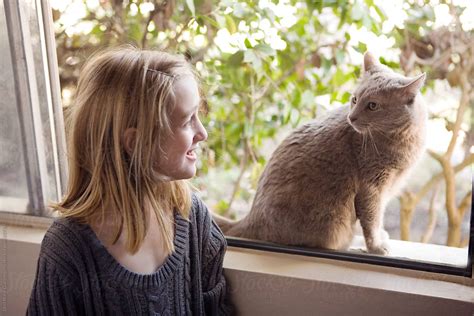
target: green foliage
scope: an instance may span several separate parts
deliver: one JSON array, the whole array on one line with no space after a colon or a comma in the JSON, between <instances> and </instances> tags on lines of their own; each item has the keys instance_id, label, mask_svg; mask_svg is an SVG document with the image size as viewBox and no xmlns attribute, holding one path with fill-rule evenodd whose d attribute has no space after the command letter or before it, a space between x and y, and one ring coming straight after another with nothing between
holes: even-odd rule
<instances>
[{"instance_id":1,"label":"green foliage","mask_svg":"<svg viewBox=\"0 0 474 316\"><path fill-rule=\"evenodd\" d=\"M87 14L78 24L90 23L92 27L89 32L69 32L71 27L62 25L62 19L56 20L58 55L63 89L72 89L76 81L79 66L88 55L101 47L132 42L137 46L183 53L194 63L202 78L210 110L204 119L209 135L200 168L201 176L213 169L225 171L240 168L234 180L238 183L231 200L238 196L249 201L269 153L264 150L290 129L316 116L330 104L321 104L316 97L328 96L331 104L347 103L361 70L360 57L367 49L367 43L353 39L353 30L366 30L380 36L387 14L372 0L325 0L287 1L282 4L277 1L224 0L148 1L142 0L103 1L96 7L86 7ZM397 48L404 45L404 31L420 35L427 30L426 22L433 19L433 11L429 6L417 7L412 4L408 10L412 19L407 22L405 29L394 33ZM214 206L224 213L231 203L227 195ZM382 58L382 62L393 68L399 68L399 61Z\"/></svg>"},{"instance_id":2,"label":"green foliage","mask_svg":"<svg viewBox=\"0 0 474 316\"><path fill-rule=\"evenodd\" d=\"M204 119L210 134L201 171L206 172L210 166L228 169L244 164L243 170L254 170L252 178L257 180L265 161L262 146L280 132L312 118L317 114L316 95L329 95L332 101L347 103L360 65L351 65L347 57L350 50L362 53L367 49L364 43L349 44L350 36L348 30L351 25L379 30L386 15L371 1L326 0L322 1L290 1L294 8L292 23L284 22L285 17L274 10L277 3L260 6L255 1L199 1L187 0L183 3L177 2L167 17L164 2L153 7L159 12L156 17L148 18L156 12L141 12L147 1L135 0L117 5L104 0L98 8L88 8L89 13L85 19L95 24L90 34L76 34L71 37L58 37L58 47L68 46L69 51L91 46L97 47L129 42L136 45L187 53L198 64L207 90L210 114ZM216 41L216 34L225 31L237 39L230 43L231 49L224 50ZM191 39L203 34L208 41L200 48ZM378 15L378 21L366 12L373 7ZM100 11L106 11L102 18L98 18ZM188 31L187 41L182 35ZM328 29L329 24L334 25L332 31ZM322 16L331 18L323 22ZM156 21L159 14L162 21ZM159 28L160 24L168 27Z\"/></svg>"}]
</instances>

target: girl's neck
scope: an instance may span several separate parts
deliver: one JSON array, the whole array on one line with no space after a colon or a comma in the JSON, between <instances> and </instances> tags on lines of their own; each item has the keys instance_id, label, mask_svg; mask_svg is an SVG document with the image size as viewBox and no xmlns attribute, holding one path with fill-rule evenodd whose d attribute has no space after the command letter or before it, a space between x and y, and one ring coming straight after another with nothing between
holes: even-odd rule
<instances>
[{"instance_id":1,"label":"girl's neck","mask_svg":"<svg viewBox=\"0 0 474 316\"><path fill-rule=\"evenodd\" d=\"M155 213L151 207L144 207L143 216L146 216L147 228L146 234L137 251L132 254L127 247L127 228L123 225L118 238L114 244L116 228L119 222L111 219L115 218L109 214L104 214L102 222L100 219L93 222L90 225L97 237L109 252L115 259L119 263L130 271L141 274L147 274L155 272L165 261L169 254L167 249L162 230L158 224ZM172 212L165 213L170 217L168 222L173 223ZM171 237L174 239L174 235Z\"/></svg>"},{"instance_id":2,"label":"girl's neck","mask_svg":"<svg viewBox=\"0 0 474 316\"><path fill-rule=\"evenodd\" d=\"M115 206L104 206L102 210L97 210L96 213L101 215L96 216L88 223L102 243L107 246L116 245L126 245L127 241L127 228L124 222L121 228L117 213L108 210L116 210L119 208ZM151 203L144 203L142 214L145 218L148 230L156 228L156 217L150 204ZM117 229L120 229L120 230L118 239L114 242L116 235Z\"/></svg>"}]
</instances>

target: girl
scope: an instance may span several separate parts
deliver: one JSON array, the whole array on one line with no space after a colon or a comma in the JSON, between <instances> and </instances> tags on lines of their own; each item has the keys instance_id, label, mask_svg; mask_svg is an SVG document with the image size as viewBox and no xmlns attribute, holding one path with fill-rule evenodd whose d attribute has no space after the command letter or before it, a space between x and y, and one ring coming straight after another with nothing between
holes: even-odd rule
<instances>
[{"instance_id":1,"label":"girl","mask_svg":"<svg viewBox=\"0 0 474 316\"><path fill-rule=\"evenodd\" d=\"M101 53L86 63L79 80L75 102L71 109L69 125L69 181L67 193L62 201L52 207L62 215L49 229L43 240L27 314L32 315L219 315L230 313L225 301L226 285L222 269L226 242L202 201L191 192L185 180L195 176L198 143L207 139L207 134L197 115L201 101L196 77L190 65L181 57L164 53L130 48L120 48Z\"/></svg>"}]
</instances>

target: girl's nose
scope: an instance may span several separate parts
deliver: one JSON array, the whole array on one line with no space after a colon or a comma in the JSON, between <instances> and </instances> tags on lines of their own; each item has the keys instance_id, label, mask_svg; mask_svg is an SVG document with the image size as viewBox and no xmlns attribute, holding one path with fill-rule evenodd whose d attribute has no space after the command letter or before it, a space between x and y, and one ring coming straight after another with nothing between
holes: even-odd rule
<instances>
[{"instance_id":1,"label":"girl's nose","mask_svg":"<svg viewBox=\"0 0 474 316\"><path fill-rule=\"evenodd\" d=\"M208 136L208 134L205 128L200 120L198 120L196 136L195 134L195 140L196 142L203 141L207 140Z\"/></svg>"}]
</instances>

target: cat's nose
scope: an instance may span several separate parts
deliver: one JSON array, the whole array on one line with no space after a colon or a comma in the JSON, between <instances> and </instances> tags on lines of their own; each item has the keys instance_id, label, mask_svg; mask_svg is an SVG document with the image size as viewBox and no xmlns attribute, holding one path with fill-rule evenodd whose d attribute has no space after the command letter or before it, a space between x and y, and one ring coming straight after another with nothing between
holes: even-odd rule
<instances>
[{"instance_id":1,"label":"cat's nose","mask_svg":"<svg viewBox=\"0 0 474 316\"><path fill-rule=\"evenodd\" d=\"M348 117L350 122L352 123L356 121L357 119L357 117L351 115Z\"/></svg>"}]
</instances>

